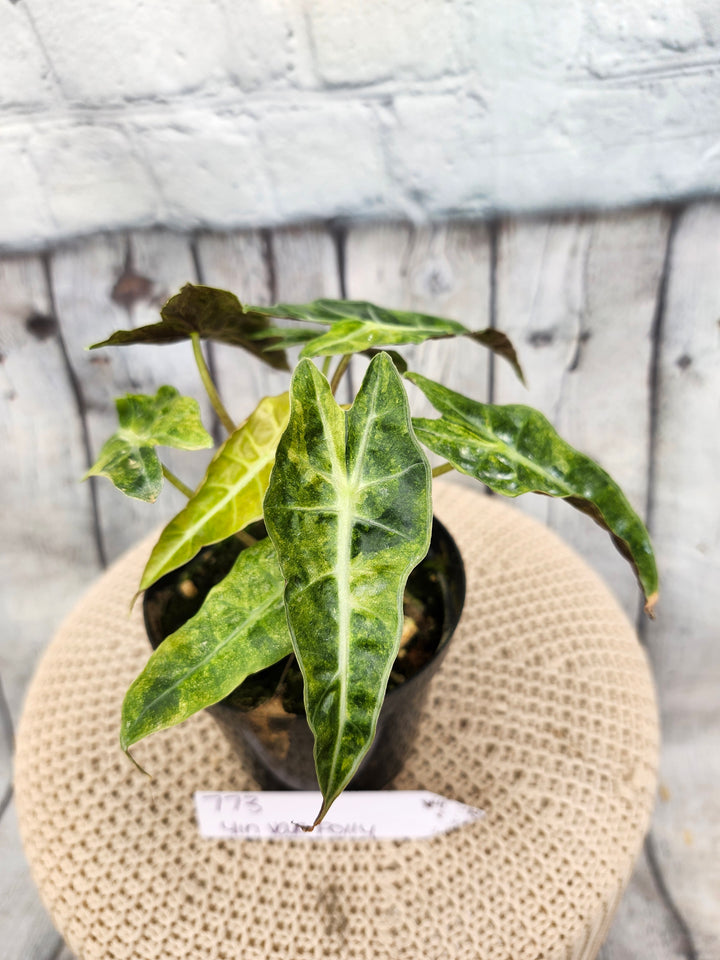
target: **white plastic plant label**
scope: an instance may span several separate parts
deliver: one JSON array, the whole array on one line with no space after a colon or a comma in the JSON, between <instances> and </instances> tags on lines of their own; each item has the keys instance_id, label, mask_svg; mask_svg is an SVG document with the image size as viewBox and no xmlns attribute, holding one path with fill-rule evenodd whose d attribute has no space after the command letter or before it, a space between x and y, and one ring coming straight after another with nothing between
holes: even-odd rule
<instances>
[{"instance_id":1,"label":"white plastic plant label","mask_svg":"<svg viewBox=\"0 0 720 960\"><path fill-rule=\"evenodd\" d=\"M310 840L343 839L422 839L445 833L473 822L484 814L481 810L427 791L346 791L336 800L324 821L311 832L304 831L301 825L312 822L320 803L320 792L264 791L260 792L195 792L195 805L200 835L206 838L243 839L251 838L282 839L290 837Z\"/></svg>"}]
</instances>

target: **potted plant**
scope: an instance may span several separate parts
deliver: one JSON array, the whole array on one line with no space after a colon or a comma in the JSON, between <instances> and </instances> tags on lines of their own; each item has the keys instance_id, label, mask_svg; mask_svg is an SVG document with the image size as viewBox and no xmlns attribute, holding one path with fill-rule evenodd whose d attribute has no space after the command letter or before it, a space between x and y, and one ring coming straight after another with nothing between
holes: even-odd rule
<instances>
[{"instance_id":1,"label":"potted plant","mask_svg":"<svg viewBox=\"0 0 720 960\"><path fill-rule=\"evenodd\" d=\"M190 340L205 389L227 434L196 490L189 489L160 462L155 447L210 448L214 443L200 421L198 404L165 385L153 396L130 395L118 400L119 429L104 445L88 475L105 475L127 495L155 501L165 478L187 494L188 503L163 529L143 572L139 588L143 592L174 572L175 584L200 609L157 648L124 697L119 741L126 752L139 740L260 681L284 689L293 657L314 745L315 768L323 799L314 827L356 773L373 740L388 681L403 638L403 596L408 578L427 554L432 534L432 478L455 468L507 497L532 492L563 498L606 528L636 573L650 614L657 598L657 571L647 531L615 482L601 467L563 441L540 412L522 405L499 406L478 402L409 370L395 347L441 338L464 336L500 354L523 376L509 339L495 330L472 331L452 320L383 308L364 302L321 300L302 305L245 306L230 292L188 284L163 306L159 323L116 333L95 347ZM286 351L301 347L287 394L264 398L239 426L226 412L202 356L202 338L237 345L276 369L289 369ZM217 543L234 543L233 561L204 600L194 598L197 586L176 573ZM354 353L371 356L364 378L350 407L339 405L334 396ZM440 414L436 419L411 417L404 380L415 384ZM423 446L444 460L431 471Z\"/></svg>"}]
</instances>

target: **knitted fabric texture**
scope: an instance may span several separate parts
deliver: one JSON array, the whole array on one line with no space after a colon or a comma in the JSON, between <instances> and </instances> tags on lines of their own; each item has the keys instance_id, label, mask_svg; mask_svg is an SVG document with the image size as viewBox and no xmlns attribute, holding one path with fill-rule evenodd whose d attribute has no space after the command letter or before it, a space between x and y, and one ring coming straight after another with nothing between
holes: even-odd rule
<instances>
[{"instance_id":1,"label":"knitted fabric texture","mask_svg":"<svg viewBox=\"0 0 720 960\"><path fill-rule=\"evenodd\" d=\"M150 547L149 540L124 556L98 581L66 621L43 657L28 694L17 742L16 785L21 834L35 881L58 929L81 960L267 960L272 957L319 960L334 956L355 960L590 960L597 954L647 829L655 789L658 739L656 702L646 659L625 616L598 577L552 533L505 503L454 484L435 484L435 511L457 540L467 565L468 593L462 620L428 698L416 746L393 788L427 789L484 809L483 820L427 841L201 840L191 800L195 790L245 790L255 786L206 713L138 744L135 755L152 779L134 768L118 748L119 710L126 688L143 666L149 651L139 610L127 611Z\"/></svg>"}]
</instances>

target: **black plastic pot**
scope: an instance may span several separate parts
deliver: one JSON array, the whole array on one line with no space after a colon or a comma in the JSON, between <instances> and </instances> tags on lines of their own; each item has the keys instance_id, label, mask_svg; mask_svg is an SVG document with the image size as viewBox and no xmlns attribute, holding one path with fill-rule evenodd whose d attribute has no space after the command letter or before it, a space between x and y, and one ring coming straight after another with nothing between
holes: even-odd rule
<instances>
[{"instance_id":1,"label":"black plastic pot","mask_svg":"<svg viewBox=\"0 0 720 960\"><path fill-rule=\"evenodd\" d=\"M460 617L465 595L465 571L457 545L443 525L434 518L430 549L425 559L413 573L408 584L417 596L420 587L429 593L427 605L435 622L436 644L429 661L397 686L390 684L379 717L375 739L351 783L350 789L378 789L389 783L401 769L416 735L419 718L432 677L439 668ZM265 789L317 790L313 753L313 738L302 708L297 705L288 713L287 698L278 693L248 710L254 679L250 679L219 703L207 708L258 783ZM146 591L144 598L145 625L153 649L199 609L209 589L228 572L242 546L235 537L204 550L186 566L164 577ZM283 664L267 671L267 683L275 684L281 678ZM194 586L190 591L184 586L190 577Z\"/></svg>"}]
</instances>

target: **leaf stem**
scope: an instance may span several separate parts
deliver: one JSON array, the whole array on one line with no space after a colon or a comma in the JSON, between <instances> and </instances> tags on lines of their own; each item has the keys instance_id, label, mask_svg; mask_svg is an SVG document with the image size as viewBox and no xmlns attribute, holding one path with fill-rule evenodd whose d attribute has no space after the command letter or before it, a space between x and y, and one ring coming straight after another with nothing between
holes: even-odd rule
<instances>
[{"instance_id":1,"label":"leaf stem","mask_svg":"<svg viewBox=\"0 0 720 960\"><path fill-rule=\"evenodd\" d=\"M246 547L251 547L257 544L258 540L245 530L241 530L236 532L235 537Z\"/></svg>"},{"instance_id":2,"label":"leaf stem","mask_svg":"<svg viewBox=\"0 0 720 960\"><path fill-rule=\"evenodd\" d=\"M332 356L328 354L324 359L322 367L322 371L323 375L327 378L328 377Z\"/></svg>"},{"instance_id":3,"label":"leaf stem","mask_svg":"<svg viewBox=\"0 0 720 960\"><path fill-rule=\"evenodd\" d=\"M190 334L195 360L204 386L214 410L225 428L231 435L235 430L235 425L224 406L213 382L202 351L199 334L195 332Z\"/></svg>"},{"instance_id":4,"label":"leaf stem","mask_svg":"<svg viewBox=\"0 0 720 960\"><path fill-rule=\"evenodd\" d=\"M163 463L161 463L162 473L166 480L167 480L189 499L193 496L194 491L185 484Z\"/></svg>"},{"instance_id":5,"label":"leaf stem","mask_svg":"<svg viewBox=\"0 0 720 960\"><path fill-rule=\"evenodd\" d=\"M352 354L344 354L342 357L335 371L330 384L332 393L334 396L351 359Z\"/></svg>"},{"instance_id":6,"label":"leaf stem","mask_svg":"<svg viewBox=\"0 0 720 960\"><path fill-rule=\"evenodd\" d=\"M448 462L446 462L433 468L432 469L432 478L438 477L453 470L454 468L452 464Z\"/></svg>"},{"instance_id":7,"label":"leaf stem","mask_svg":"<svg viewBox=\"0 0 720 960\"><path fill-rule=\"evenodd\" d=\"M282 696L285 691L286 680L291 667L296 663L296 657L293 651L288 657L281 674L280 678L276 687L274 696Z\"/></svg>"}]
</instances>

